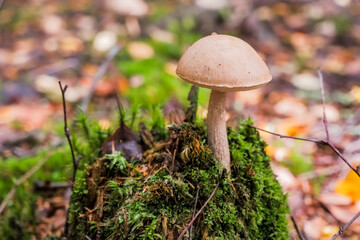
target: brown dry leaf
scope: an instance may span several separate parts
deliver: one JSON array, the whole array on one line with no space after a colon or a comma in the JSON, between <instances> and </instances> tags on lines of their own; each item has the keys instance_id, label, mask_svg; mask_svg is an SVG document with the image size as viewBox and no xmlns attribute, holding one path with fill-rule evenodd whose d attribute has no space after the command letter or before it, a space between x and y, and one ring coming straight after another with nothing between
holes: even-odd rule
<instances>
[{"instance_id":1,"label":"brown dry leaf","mask_svg":"<svg viewBox=\"0 0 360 240\"><path fill-rule=\"evenodd\" d=\"M107 139L105 141L102 146L102 154L110 154L115 151L119 151L124 153L125 158L129 161L134 158L137 159L141 159L143 152L142 146L140 144L140 137L136 134L128 127L126 126L124 122L121 122L120 127L116 130L114 134Z\"/></svg>"},{"instance_id":2,"label":"brown dry leaf","mask_svg":"<svg viewBox=\"0 0 360 240\"><path fill-rule=\"evenodd\" d=\"M341 181L337 183L337 184L334 191L339 194L341 194L349 197L355 202L359 200L360 200L360 193L359 189L360 183L360 179L355 172L351 171L350 171L344 180Z\"/></svg>"}]
</instances>

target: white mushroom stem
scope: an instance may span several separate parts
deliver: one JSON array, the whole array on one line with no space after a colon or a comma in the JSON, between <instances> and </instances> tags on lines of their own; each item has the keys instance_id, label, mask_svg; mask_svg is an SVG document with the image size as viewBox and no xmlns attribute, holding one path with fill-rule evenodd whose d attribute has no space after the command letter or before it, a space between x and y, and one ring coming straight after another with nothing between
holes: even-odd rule
<instances>
[{"instance_id":1,"label":"white mushroom stem","mask_svg":"<svg viewBox=\"0 0 360 240\"><path fill-rule=\"evenodd\" d=\"M226 122L226 92L220 92L212 89L209 102L207 121L208 135L208 139L210 147L214 151L216 159L224 166L229 174L230 172L230 155L227 135Z\"/></svg>"}]
</instances>

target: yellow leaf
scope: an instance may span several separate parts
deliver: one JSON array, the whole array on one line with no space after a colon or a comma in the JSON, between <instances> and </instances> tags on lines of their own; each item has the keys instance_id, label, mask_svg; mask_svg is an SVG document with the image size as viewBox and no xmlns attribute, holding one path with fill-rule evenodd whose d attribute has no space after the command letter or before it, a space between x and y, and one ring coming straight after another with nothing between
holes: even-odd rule
<instances>
[{"instance_id":1,"label":"yellow leaf","mask_svg":"<svg viewBox=\"0 0 360 240\"><path fill-rule=\"evenodd\" d=\"M359 200L360 200L360 193L359 189L360 183L360 179L355 172L351 171L350 171L346 178L338 183L335 188L335 192L339 194L345 195L349 197L355 202Z\"/></svg>"}]
</instances>

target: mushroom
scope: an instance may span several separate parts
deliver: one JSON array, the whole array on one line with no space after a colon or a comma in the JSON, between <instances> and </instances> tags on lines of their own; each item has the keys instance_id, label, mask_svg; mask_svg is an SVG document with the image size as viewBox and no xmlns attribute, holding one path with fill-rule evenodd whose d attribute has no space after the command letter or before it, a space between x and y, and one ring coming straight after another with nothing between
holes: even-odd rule
<instances>
[{"instance_id":1,"label":"mushroom","mask_svg":"<svg viewBox=\"0 0 360 240\"><path fill-rule=\"evenodd\" d=\"M179 62L176 71L177 75L187 82L203 87L211 89L211 92L208 109L207 123L208 141L211 148L214 151L216 159L223 165L230 175L230 156L226 126L226 96L227 92L236 91L245 91L258 88L266 84L271 81L272 77L265 63L253 48L243 40L229 35L218 35L214 32L212 35L204 37L196 42L186 50Z\"/></svg>"},{"instance_id":2,"label":"mushroom","mask_svg":"<svg viewBox=\"0 0 360 240\"><path fill-rule=\"evenodd\" d=\"M141 30L138 18L141 18L145 16L149 13L149 7L147 3L142 0L108 0L105 2L108 8L113 10L117 12L119 14L125 16L125 25L129 35L133 37L137 36L140 34Z\"/></svg>"}]
</instances>

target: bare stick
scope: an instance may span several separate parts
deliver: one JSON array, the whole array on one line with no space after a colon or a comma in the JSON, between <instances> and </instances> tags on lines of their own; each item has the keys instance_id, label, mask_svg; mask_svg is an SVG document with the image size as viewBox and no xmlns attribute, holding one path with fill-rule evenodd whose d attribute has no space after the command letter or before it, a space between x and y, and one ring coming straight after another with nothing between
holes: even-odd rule
<instances>
[{"instance_id":1,"label":"bare stick","mask_svg":"<svg viewBox=\"0 0 360 240\"><path fill-rule=\"evenodd\" d=\"M198 184L197 187L196 196L195 198L194 209L192 218L194 218L196 210L198 200L199 192L200 188ZM192 233L193 225L190 226L189 234L190 236L189 235L189 240L192 240Z\"/></svg>"},{"instance_id":2,"label":"bare stick","mask_svg":"<svg viewBox=\"0 0 360 240\"><path fill-rule=\"evenodd\" d=\"M179 236L177 240L181 240L184 235L189 227L191 226L196 219L201 213L205 207L207 205L214 195L216 191L219 186L220 182L219 181L211 194L204 204L193 218L190 223L188 223Z\"/></svg>"},{"instance_id":3,"label":"bare stick","mask_svg":"<svg viewBox=\"0 0 360 240\"><path fill-rule=\"evenodd\" d=\"M293 139L298 140L312 142L321 145L326 145L330 147L349 167L360 177L360 168L356 169L351 165L348 161L340 152L332 143L327 141L328 140L320 140L301 138L297 137L287 136L276 133L269 131L256 127L246 124L244 124L244 125L255 129L259 131L265 132L279 137L282 138Z\"/></svg>"},{"instance_id":4,"label":"bare stick","mask_svg":"<svg viewBox=\"0 0 360 240\"><path fill-rule=\"evenodd\" d=\"M334 235L331 239L332 240L334 240L342 234L356 219L360 217L360 210L349 222L344 225L345 226L340 227L339 232Z\"/></svg>"},{"instance_id":5,"label":"bare stick","mask_svg":"<svg viewBox=\"0 0 360 240\"><path fill-rule=\"evenodd\" d=\"M29 170L15 182L11 189L4 199L0 205L0 215L3 212L7 204L13 197L15 193L17 188L26 180L39 170L46 162L49 158L49 154L45 155L41 161L40 161L33 167Z\"/></svg>"},{"instance_id":6,"label":"bare stick","mask_svg":"<svg viewBox=\"0 0 360 240\"><path fill-rule=\"evenodd\" d=\"M304 240L303 239L302 235L298 227L294 218L292 214L290 216L296 231L300 239L300 240Z\"/></svg>"},{"instance_id":7,"label":"bare stick","mask_svg":"<svg viewBox=\"0 0 360 240\"><path fill-rule=\"evenodd\" d=\"M326 134L326 138L327 142L330 142L329 132L328 129L328 123L326 113L325 106L325 102L324 85L323 76L321 70L319 69L317 70L320 82L321 92L322 101L323 111L323 122Z\"/></svg>"},{"instance_id":8,"label":"bare stick","mask_svg":"<svg viewBox=\"0 0 360 240\"><path fill-rule=\"evenodd\" d=\"M340 221L330 210L324 203L318 200L318 202L321 208L333 218L337 223L339 227L341 226L341 222Z\"/></svg>"},{"instance_id":9,"label":"bare stick","mask_svg":"<svg viewBox=\"0 0 360 240\"><path fill-rule=\"evenodd\" d=\"M95 89L96 84L97 84L106 72L107 69L111 61L121 49L121 45L117 44L118 45L113 46L108 53L104 61L99 68L94 78L90 89L88 94L84 100L82 101L81 108L85 113L86 111L92 95Z\"/></svg>"},{"instance_id":10,"label":"bare stick","mask_svg":"<svg viewBox=\"0 0 360 240\"><path fill-rule=\"evenodd\" d=\"M280 138L291 139L304 141L311 142L322 145L327 145L327 142L323 140L309 139L305 138L295 137L283 135L273 132L256 127L248 124L244 124L244 125L255 129L259 131L265 132L279 137Z\"/></svg>"},{"instance_id":11,"label":"bare stick","mask_svg":"<svg viewBox=\"0 0 360 240\"><path fill-rule=\"evenodd\" d=\"M70 137L70 132L67 123L67 115L65 97L65 93L67 89L68 86L66 84L64 88L62 86L61 81L59 81L59 85L61 90L62 96L63 107L64 117L64 129L65 135L68 141L70 148L72 157L73 165L73 174L72 178L73 184L75 181L76 172L77 168L77 164L75 158L73 147Z\"/></svg>"}]
</instances>

